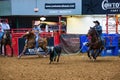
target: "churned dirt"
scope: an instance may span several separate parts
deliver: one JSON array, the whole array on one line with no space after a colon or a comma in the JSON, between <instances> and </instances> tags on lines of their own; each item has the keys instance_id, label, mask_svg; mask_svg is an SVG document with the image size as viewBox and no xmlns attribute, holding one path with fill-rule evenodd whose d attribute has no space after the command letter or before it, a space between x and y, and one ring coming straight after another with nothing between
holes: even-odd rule
<instances>
[{"instance_id":1,"label":"churned dirt","mask_svg":"<svg viewBox=\"0 0 120 80\"><path fill-rule=\"evenodd\" d=\"M20 59L19 59L16 57L6 57L0 56L0 80L120 80L120 57L116 56L106 57L98 57L96 62L95 60L94 62L87 57L86 54L76 55L76 54L74 55L62 55L60 59L60 62L58 63L55 62L51 64L49 64L49 59L47 56L46 58L38 57L37 55L31 56L24 56Z\"/></svg>"}]
</instances>

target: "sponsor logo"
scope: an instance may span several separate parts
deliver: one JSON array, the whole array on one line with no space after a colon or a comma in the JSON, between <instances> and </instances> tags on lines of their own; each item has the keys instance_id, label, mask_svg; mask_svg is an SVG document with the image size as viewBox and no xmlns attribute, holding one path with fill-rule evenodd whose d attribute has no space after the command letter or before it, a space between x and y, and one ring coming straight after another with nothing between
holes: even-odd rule
<instances>
[{"instance_id":1,"label":"sponsor logo","mask_svg":"<svg viewBox=\"0 0 120 80\"><path fill-rule=\"evenodd\" d=\"M45 3L45 9L75 9L75 3Z\"/></svg>"},{"instance_id":2,"label":"sponsor logo","mask_svg":"<svg viewBox=\"0 0 120 80\"><path fill-rule=\"evenodd\" d=\"M101 5L103 10L119 10L120 8L120 2L109 2L109 0L103 0Z\"/></svg>"}]
</instances>

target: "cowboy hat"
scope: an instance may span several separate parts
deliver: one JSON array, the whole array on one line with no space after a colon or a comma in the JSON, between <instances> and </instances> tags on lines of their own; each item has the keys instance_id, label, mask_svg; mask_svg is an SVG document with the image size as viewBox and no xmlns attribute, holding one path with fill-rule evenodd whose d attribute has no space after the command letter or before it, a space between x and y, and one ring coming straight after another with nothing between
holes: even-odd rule
<instances>
[{"instance_id":1,"label":"cowboy hat","mask_svg":"<svg viewBox=\"0 0 120 80\"><path fill-rule=\"evenodd\" d=\"M93 23L97 23L99 25L100 24L99 21L95 20L97 21L93 21Z\"/></svg>"}]
</instances>

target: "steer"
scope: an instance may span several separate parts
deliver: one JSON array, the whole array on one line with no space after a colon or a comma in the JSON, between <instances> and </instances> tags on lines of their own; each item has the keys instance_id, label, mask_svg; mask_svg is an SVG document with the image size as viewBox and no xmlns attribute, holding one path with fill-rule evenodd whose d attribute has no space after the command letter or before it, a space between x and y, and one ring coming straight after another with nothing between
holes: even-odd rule
<instances>
[{"instance_id":1,"label":"steer","mask_svg":"<svg viewBox=\"0 0 120 80\"><path fill-rule=\"evenodd\" d=\"M53 47L49 47L48 49L48 53L50 56L49 60L50 59L49 65L50 64L52 63L50 62L56 61L56 57L57 58L57 62L59 62L59 60L61 53L61 47L59 46L55 46Z\"/></svg>"}]
</instances>

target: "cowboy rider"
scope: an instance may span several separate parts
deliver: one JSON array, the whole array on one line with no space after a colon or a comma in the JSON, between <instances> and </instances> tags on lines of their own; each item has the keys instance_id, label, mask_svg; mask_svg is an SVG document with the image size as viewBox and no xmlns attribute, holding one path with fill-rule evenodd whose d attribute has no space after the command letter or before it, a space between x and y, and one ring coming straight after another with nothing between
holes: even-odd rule
<instances>
[{"instance_id":1,"label":"cowboy rider","mask_svg":"<svg viewBox=\"0 0 120 80\"><path fill-rule=\"evenodd\" d=\"M95 28L97 32L97 34L100 38L101 40L102 32L102 27L99 22L100 21L95 20L97 21L93 21L94 24L95 22L95 26L92 28Z\"/></svg>"},{"instance_id":2,"label":"cowboy rider","mask_svg":"<svg viewBox=\"0 0 120 80\"><path fill-rule=\"evenodd\" d=\"M99 21L95 20L97 21L93 21L93 23L96 25L92 28L95 28L96 32L97 30L97 35L102 42L103 46L105 45L104 42L104 40L102 36L102 26L101 26Z\"/></svg>"}]
</instances>

